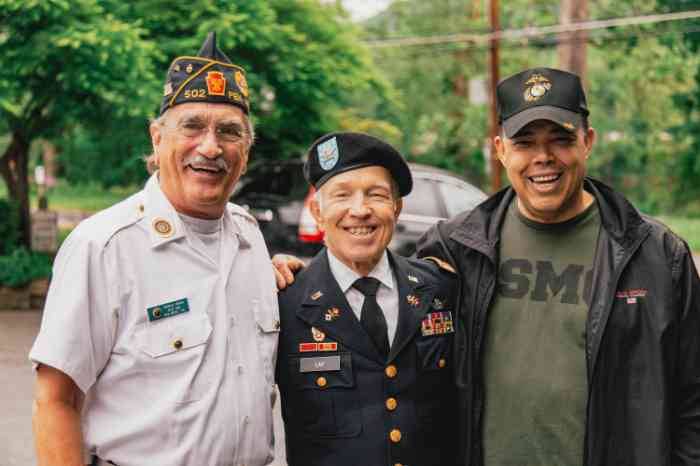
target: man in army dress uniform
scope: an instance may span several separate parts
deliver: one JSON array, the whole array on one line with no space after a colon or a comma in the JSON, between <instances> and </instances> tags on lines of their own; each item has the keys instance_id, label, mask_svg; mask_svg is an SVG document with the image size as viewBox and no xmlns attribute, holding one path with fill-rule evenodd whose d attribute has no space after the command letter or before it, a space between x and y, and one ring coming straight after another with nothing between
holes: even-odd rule
<instances>
[{"instance_id":1,"label":"man in army dress uniform","mask_svg":"<svg viewBox=\"0 0 700 466\"><path fill-rule=\"evenodd\" d=\"M306 178L318 191L310 212L325 231L326 247L279 297L281 333L276 376L282 396L282 409L286 433L287 457L290 466L396 465L447 466L456 464L455 390L452 375L453 305L453 277L432 262L407 259L386 251L405 197L412 189L412 178L406 162L393 147L373 137L356 133L332 133L321 138L311 146L305 168Z\"/></svg>"}]
</instances>

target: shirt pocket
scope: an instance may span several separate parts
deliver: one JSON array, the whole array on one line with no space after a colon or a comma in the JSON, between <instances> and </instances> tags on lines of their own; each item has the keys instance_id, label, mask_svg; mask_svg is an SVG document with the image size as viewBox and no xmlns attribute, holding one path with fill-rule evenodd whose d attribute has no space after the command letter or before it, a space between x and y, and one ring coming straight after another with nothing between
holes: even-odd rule
<instances>
[{"instance_id":1,"label":"shirt pocket","mask_svg":"<svg viewBox=\"0 0 700 466\"><path fill-rule=\"evenodd\" d=\"M157 391L159 395L177 402L198 400L208 385L207 374L205 367L207 348L213 330L208 315L204 313L187 314L169 318L153 323L148 323L136 331L134 336L137 347L146 357L142 358L143 370L147 375L150 390Z\"/></svg>"},{"instance_id":2,"label":"shirt pocket","mask_svg":"<svg viewBox=\"0 0 700 466\"><path fill-rule=\"evenodd\" d=\"M301 372L301 360L320 356L291 357L287 362L290 379L290 403L286 403L291 412L288 420L294 424L294 430L304 436L315 436L327 438L355 437L359 435L362 429L362 409L359 398L360 394L357 389L352 364L351 352L343 352L332 355L340 358L340 370L332 370ZM329 357L326 353L322 357Z\"/></svg>"},{"instance_id":3,"label":"shirt pocket","mask_svg":"<svg viewBox=\"0 0 700 466\"><path fill-rule=\"evenodd\" d=\"M253 312L256 325L258 349L265 371L266 380L270 385L274 384L274 366L277 356L278 341L280 329L279 312L276 302L272 303L261 302L258 298L253 301Z\"/></svg>"},{"instance_id":4,"label":"shirt pocket","mask_svg":"<svg viewBox=\"0 0 700 466\"><path fill-rule=\"evenodd\" d=\"M418 369L424 371L444 371L452 366L452 356L453 334L446 334L444 335L419 337L416 341L416 345L418 361Z\"/></svg>"}]
</instances>

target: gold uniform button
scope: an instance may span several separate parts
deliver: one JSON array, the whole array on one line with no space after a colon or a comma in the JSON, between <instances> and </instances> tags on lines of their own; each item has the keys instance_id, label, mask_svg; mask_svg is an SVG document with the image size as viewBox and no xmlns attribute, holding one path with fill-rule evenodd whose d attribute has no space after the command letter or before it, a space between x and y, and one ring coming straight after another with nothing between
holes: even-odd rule
<instances>
[{"instance_id":1,"label":"gold uniform button","mask_svg":"<svg viewBox=\"0 0 700 466\"><path fill-rule=\"evenodd\" d=\"M403 466L401 463L397 463L393 466Z\"/></svg>"},{"instance_id":2,"label":"gold uniform button","mask_svg":"<svg viewBox=\"0 0 700 466\"><path fill-rule=\"evenodd\" d=\"M396 366L392 365L390 365L385 368L385 373L388 378L392 378L396 377L397 373L397 370Z\"/></svg>"},{"instance_id":3,"label":"gold uniform button","mask_svg":"<svg viewBox=\"0 0 700 466\"><path fill-rule=\"evenodd\" d=\"M385 403L387 410L392 411L396 409L397 405L397 401L395 398L391 397L392 398L388 398Z\"/></svg>"},{"instance_id":4,"label":"gold uniform button","mask_svg":"<svg viewBox=\"0 0 700 466\"><path fill-rule=\"evenodd\" d=\"M178 339L173 342L173 346L176 350L180 350L183 346L183 341L180 339Z\"/></svg>"},{"instance_id":5,"label":"gold uniform button","mask_svg":"<svg viewBox=\"0 0 700 466\"><path fill-rule=\"evenodd\" d=\"M438 364L439 368L444 368L446 365L446 360L444 359L440 359Z\"/></svg>"},{"instance_id":6,"label":"gold uniform button","mask_svg":"<svg viewBox=\"0 0 700 466\"><path fill-rule=\"evenodd\" d=\"M390 433L390 438L393 443L397 443L400 442L402 435L399 429L393 429Z\"/></svg>"},{"instance_id":7,"label":"gold uniform button","mask_svg":"<svg viewBox=\"0 0 700 466\"><path fill-rule=\"evenodd\" d=\"M326 378L321 376L320 378L319 376L316 382L319 387L324 387L327 385L327 381Z\"/></svg>"}]
</instances>

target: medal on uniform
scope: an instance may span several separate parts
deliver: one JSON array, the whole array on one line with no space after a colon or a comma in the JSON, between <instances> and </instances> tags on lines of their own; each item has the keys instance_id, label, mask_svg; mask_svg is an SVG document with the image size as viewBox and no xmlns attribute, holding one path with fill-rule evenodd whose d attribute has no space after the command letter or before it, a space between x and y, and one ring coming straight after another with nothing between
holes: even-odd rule
<instances>
[{"instance_id":1,"label":"medal on uniform","mask_svg":"<svg viewBox=\"0 0 700 466\"><path fill-rule=\"evenodd\" d=\"M407 300L408 304L415 307L419 305L420 304L420 300L417 296L410 294L412 295L407 295Z\"/></svg>"},{"instance_id":2,"label":"medal on uniform","mask_svg":"<svg viewBox=\"0 0 700 466\"><path fill-rule=\"evenodd\" d=\"M421 323L421 332L422 336L427 336L442 335L450 333L454 333L454 330L452 316L450 311L443 311L439 312L428 313Z\"/></svg>"},{"instance_id":3,"label":"medal on uniform","mask_svg":"<svg viewBox=\"0 0 700 466\"><path fill-rule=\"evenodd\" d=\"M319 342L323 341L325 338L325 334L321 331L314 327L312 327L311 330L314 341Z\"/></svg>"},{"instance_id":4,"label":"medal on uniform","mask_svg":"<svg viewBox=\"0 0 700 466\"><path fill-rule=\"evenodd\" d=\"M336 307L334 307L327 310L325 316L325 320L328 321L332 321L339 317L340 313L340 310Z\"/></svg>"}]
</instances>

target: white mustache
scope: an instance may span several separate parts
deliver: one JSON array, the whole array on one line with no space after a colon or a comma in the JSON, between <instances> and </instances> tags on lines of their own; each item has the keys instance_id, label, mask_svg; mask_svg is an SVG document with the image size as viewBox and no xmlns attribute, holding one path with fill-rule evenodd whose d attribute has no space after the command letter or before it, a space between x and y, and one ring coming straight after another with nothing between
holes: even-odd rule
<instances>
[{"instance_id":1,"label":"white mustache","mask_svg":"<svg viewBox=\"0 0 700 466\"><path fill-rule=\"evenodd\" d=\"M230 165L221 155L214 159L210 159L199 154L195 154L186 158L183 162L185 166L191 165L195 168L200 168L219 169L224 170L227 174L230 170Z\"/></svg>"}]
</instances>

